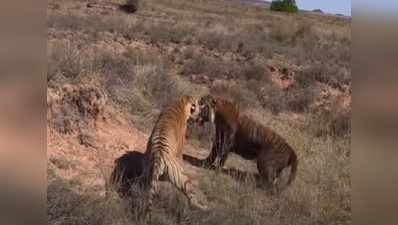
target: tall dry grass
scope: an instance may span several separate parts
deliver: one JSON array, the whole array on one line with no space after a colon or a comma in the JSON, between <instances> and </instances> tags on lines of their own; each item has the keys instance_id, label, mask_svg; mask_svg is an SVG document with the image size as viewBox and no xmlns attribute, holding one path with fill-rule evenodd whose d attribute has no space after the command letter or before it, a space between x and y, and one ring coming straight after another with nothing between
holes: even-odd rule
<instances>
[{"instance_id":1,"label":"tall dry grass","mask_svg":"<svg viewBox=\"0 0 398 225\"><path fill-rule=\"evenodd\" d=\"M94 191L75 195L71 190L70 185L56 177L50 176L48 193L49 217L50 224L182 224L335 224L351 224L351 213L349 161L349 141L342 139L329 139L313 138L306 132L302 132L298 127L286 124L286 122L272 116L272 114L266 113L261 110L251 110L246 113L264 124L273 128L284 137L296 149L299 159L299 168L297 177L290 187L278 196L271 195L266 191L258 187L254 178L250 173L255 171L254 162L243 160L233 155L227 160L226 167L239 169L252 168L244 179L237 179L221 172L200 169L197 177L199 189L204 192L211 210L207 212L190 210L184 196L167 183L161 184L160 192L155 201L155 207L151 220L140 217L144 206L143 193L138 189L134 189L135 196L131 199L120 199L115 192L110 191L107 197L99 196Z\"/></svg>"}]
</instances>

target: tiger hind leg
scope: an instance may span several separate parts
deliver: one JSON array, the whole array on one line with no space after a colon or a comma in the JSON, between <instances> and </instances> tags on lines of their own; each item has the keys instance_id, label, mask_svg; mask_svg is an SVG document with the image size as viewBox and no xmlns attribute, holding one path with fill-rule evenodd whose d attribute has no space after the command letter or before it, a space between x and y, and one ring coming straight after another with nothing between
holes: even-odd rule
<instances>
[{"instance_id":1,"label":"tiger hind leg","mask_svg":"<svg viewBox=\"0 0 398 225\"><path fill-rule=\"evenodd\" d=\"M202 210L206 210L207 206L204 204L200 203L199 199L197 197L197 193L195 193L195 189L189 177L183 173L182 168L178 162L174 160L174 163L170 163L167 168L167 177L170 182L187 197L189 203L192 208L196 208Z\"/></svg>"},{"instance_id":2,"label":"tiger hind leg","mask_svg":"<svg viewBox=\"0 0 398 225\"><path fill-rule=\"evenodd\" d=\"M147 214L151 212L153 208L153 201L154 197L158 190L158 185L160 177L164 175L165 173L165 165L163 161L164 160L157 160L152 167L148 172L150 173L146 176L147 178L145 188L147 196L147 203L146 210Z\"/></svg>"},{"instance_id":3,"label":"tiger hind leg","mask_svg":"<svg viewBox=\"0 0 398 225\"><path fill-rule=\"evenodd\" d=\"M184 194L188 199L189 203L192 208L198 208L196 209L206 210L207 208L208 207L204 204L200 203L195 192L195 189L190 179L187 175L182 174L180 182L176 183L173 183L180 191L184 193Z\"/></svg>"},{"instance_id":4,"label":"tiger hind leg","mask_svg":"<svg viewBox=\"0 0 398 225\"><path fill-rule=\"evenodd\" d=\"M288 161L288 155L284 153L268 151L263 151L261 155L260 153L257 160L257 166L260 177L263 186L267 189L273 194L280 194L283 189L283 179L281 179L282 171L286 168Z\"/></svg>"}]
</instances>

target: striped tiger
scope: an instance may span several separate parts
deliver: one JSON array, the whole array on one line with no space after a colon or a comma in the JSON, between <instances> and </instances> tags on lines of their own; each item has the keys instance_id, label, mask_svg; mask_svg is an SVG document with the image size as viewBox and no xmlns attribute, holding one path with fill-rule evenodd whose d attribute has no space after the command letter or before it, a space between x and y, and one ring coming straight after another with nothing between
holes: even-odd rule
<instances>
[{"instance_id":1,"label":"striped tiger","mask_svg":"<svg viewBox=\"0 0 398 225\"><path fill-rule=\"evenodd\" d=\"M298 162L296 154L289 144L280 136L271 129L260 124L245 115L240 115L238 106L224 99L209 95L205 95L199 99L200 114L198 118L199 123L203 125L204 122L212 122L216 128L216 132L210 155L202 162L206 167L218 168L223 166L228 156L229 152L233 151L245 159L257 161L257 168L261 179L275 191L281 191L276 189L279 176L284 168L291 167L290 175L285 187L289 185L295 179L296 175Z\"/></svg>"},{"instance_id":2,"label":"striped tiger","mask_svg":"<svg viewBox=\"0 0 398 225\"><path fill-rule=\"evenodd\" d=\"M207 208L206 205L199 203L190 179L187 175L183 173L183 169L179 161L182 159L182 154L188 120L196 121L199 114L198 99L191 96L184 96L179 99L168 104L162 111L153 129L147 144L145 156L144 172L145 188L148 194L148 207L150 211L153 203L153 197L157 190L159 180L169 181L186 196L191 207L198 208L203 210Z\"/></svg>"}]
</instances>

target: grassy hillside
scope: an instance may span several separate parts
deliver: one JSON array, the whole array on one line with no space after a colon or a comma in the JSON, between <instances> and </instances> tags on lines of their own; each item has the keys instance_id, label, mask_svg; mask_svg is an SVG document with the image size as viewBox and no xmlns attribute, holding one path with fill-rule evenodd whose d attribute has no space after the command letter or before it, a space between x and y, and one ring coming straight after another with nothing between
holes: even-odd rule
<instances>
[{"instance_id":1,"label":"grassy hillside","mask_svg":"<svg viewBox=\"0 0 398 225\"><path fill-rule=\"evenodd\" d=\"M48 124L48 224L291 224L351 224L350 193L351 189L349 168L350 154L351 69L350 65L351 25L349 20L331 16L301 13L291 15L273 12L263 7L215 0L141 0L138 11L132 14L122 10L125 2L116 0L88 2L83 0L50 0L48 7ZM254 176L250 175L241 180L227 174L197 168L186 162L184 166L213 209L209 212L190 211L181 195L165 184L164 193L160 194L152 222L139 219L140 207L131 208L128 200L119 198L109 187L107 180L113 167L113 161L127 150L144 151L146 138L164 103L182 94L197 94L210 93L231 99L240 105L243 112L275 130L293 146L299 156L299 167L296 181L280 196L271 196L265 191L256 187ZM198 158L206 158L210 145L208 128L190 130L187 153ZM234 156L227 161L227 167L250 173L256 172L255 164ZM136 197L133 205L137 206L142 199Z\"/></svg>"}]
</instances>

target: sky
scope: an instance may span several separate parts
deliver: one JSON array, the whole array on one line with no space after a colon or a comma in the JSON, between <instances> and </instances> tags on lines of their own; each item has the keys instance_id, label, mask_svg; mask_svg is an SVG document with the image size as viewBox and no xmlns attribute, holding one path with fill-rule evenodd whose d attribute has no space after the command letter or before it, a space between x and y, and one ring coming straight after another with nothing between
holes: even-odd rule
<instances>
[{"instance_id":1,"label":"sky","mask_svg":"<svg viewBox=\"0 0 398 225\"><path fill-rule=\"evenodd\" d=\"M390 13L397 15L398 11L398 1L396 0L355 0L353 4L355 8L355 9L359 9L361 11L366 11L374 13L383 12Z\"/></svg>"},{"instance_id":2,"label":"sky","mask_svg":"<svg viewBox=\"0 0 398 225\"><path fill-rule=\"evenodd\" d=\"M320 9L324 12L326 13L339 14L347 15L351 16L351 0L296 0L296 3L299 9L310 10L316 9ZM383 1L385 0L380 0Z\"/></svg>"}]
</instances>

